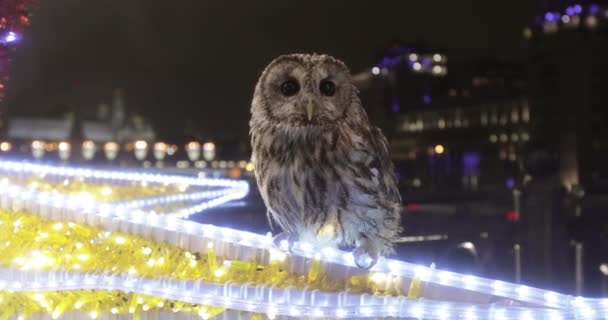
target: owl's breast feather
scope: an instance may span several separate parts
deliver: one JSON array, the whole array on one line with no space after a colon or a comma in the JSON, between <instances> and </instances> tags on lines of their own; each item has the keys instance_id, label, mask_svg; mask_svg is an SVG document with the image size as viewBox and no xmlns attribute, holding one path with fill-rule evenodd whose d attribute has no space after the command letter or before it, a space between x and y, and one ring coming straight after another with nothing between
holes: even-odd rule
<instances>
[{"instance_id":1,"label":"owl's breast feather","mask_svg":"<svg viewBox=\"0 0 608 320\"><path fill-rule=\"evenodd\" d=\"M277 185L282 193L292 193L283 195L284 198L291 197L296 203L298 208L310 205L317 207L323 206L329 192L333 191L333 184L338 182L340 175L339 165L344 165L343 161L346 157L336 146L336 141L335 133L304 136L290 134L280 134L273 136L265 136L263 142L254 147L254 156L258 178L262 180L262 185Z\"/></svg>"}]
</instances>

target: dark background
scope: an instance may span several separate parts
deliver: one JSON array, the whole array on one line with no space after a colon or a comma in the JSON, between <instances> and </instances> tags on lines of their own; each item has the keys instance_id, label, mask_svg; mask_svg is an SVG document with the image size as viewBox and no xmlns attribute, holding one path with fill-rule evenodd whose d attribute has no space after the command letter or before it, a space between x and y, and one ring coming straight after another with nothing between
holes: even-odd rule
<instances>
[{"instance_id":1,"label":"dark background","mask_svg":"<svg viewBox=\"0 0 608 320\"><path fill-rule=\"evenodd\" d=\"M50 112L55 104L66 104L80 108L95 108L101 101L109 102L112 88L125 87L128 107L150 118L163 138L178 135L184 127L194 128L204 135L241 139L247 137L250 102L254 85L264 66L277 55L294 52L311 52L328 53L345 60L355 73L373 66L375 52L394 39L423 40L446 52L451 59L475 56L492 56L510 59L520 59L526 55L522 29L529 25L537 5L534 1L317 1L165 1L151 0L101 1L54 0L40 1L39 8L33 11L32 24L14 56L12 81L8 89L6 105L11 115L43 115Z\"/></svg>"}]
</instances>

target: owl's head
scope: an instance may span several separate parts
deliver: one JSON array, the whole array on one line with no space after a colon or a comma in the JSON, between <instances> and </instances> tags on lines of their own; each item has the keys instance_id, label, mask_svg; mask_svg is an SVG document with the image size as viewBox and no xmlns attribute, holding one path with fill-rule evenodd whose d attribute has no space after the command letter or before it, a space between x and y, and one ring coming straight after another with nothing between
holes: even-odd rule
<instances>
[{"instance_id":1,"label":"owl's head","mask_svg":"<svg viewBox=\"0 0 608 320\"><path fill-rule=\"evenodd\" d=\"M346 118L353 112L352 108L361 108L358 98L358 92L352 81L350 73L345 64L339 60L327 55L307 54L292 54L279 56L268 65L262 74L257 84L252 105L252 123L256 121L267 121L274 125L289 127L309 128L313 130L333 127ZM360 114L360 109L355 112Z\"/></svg>"}]
</instances>

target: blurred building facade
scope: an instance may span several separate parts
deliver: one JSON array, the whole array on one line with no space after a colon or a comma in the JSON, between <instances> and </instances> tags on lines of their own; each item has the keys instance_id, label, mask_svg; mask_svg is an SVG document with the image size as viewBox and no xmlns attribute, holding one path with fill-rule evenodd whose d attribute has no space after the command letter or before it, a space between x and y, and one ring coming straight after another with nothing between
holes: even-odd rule
<instances>
[{"instance_id":1,"label":"blurred building facade","mask_svg":"<svg viewBox=\"0 0 608 320\"><path fill-rule=\"evenodd\" d=\"M538 124L535 129L546 144L559 153L559 173L561 180L568 188L581 183L587 190L604 189L608 186L608 172L603 164L608 160L608 146L605 139L608 133L608 112L605 106L608 101L608 92L605 88L608 77L608 15L607 6L594 1L561 3L548 1L534 26L524 30L529 44L529 75L534 111L538 116Z\"/></svg>"},{"instance_id":2,"label":"blurred building facade","mask_svg":"<svg viewBox=\"0 0 608 320\"><path fill-rule=\"evenodd\" d=\"M528 60L516 62L485 58L454 61L446 52L419 44L395 43L381 53L376 63L368 70L354 77L374 123L380 125L389 138L405 202L453 202L457 199L469 214L456 219L429 210L426 225L420 222L419 204L410 205L405 228L423 233L456 233L458 242L480 244L500 233L501 253L494 251L493 258L509 266L501 270L514 275L508 279L576 294L593 295L608 294L608 271L608 219L604 213L608 208L608 171L605 165L608 160L608 89L608 2L594 1L539 1L538 18L522 33L529 46ZM492 204L494 220L472 208L480 205L476 200Z\"/></svg>"},{"instance_id":3,"label":"blurred building facade","mask_svg":"<svg viewBox=\"0 0 608 320\"><path fill-rule=\"evenodd\" d=\"M33 140L52 141L66 141L73 142L89 140L95 142L127 142L141 140L153 140L156 134L151 124L141 116L126 109L123 90L117 88L113 94L113 101L111 107L105 104L100 104L96 111L85 108L63 108L53 117L14 117L8 120L8 125L5 137L12 141L29 141Z\"/></svg>"},{"instance_id":4,"label":"blurred building facade","mask_svg":"<svg viewBox=\"0 0 608 320\"><path fill-rule=\"evenodd\" d=\"M526 82L525 65L492 59L476 59L454 62L445 54L435 51L399 45L388 50L381 62L370 71L373 76L361 83L363 94L374 122L380 124L389 137L393 159L397 166L404 189L435 191L476 191L484 187L498 189L513 188L520 171L520 163L523 150L530 137L531 114Z\"/></svg>"},{"instance_id":5,"label":"blurred building facade","mask_svg":"<svg viewBox=\"0 0 608 320\"><path fill-rule=\"evenodd\" d=\"M528 152L532 156L545 155L544 171L530 163L530 171L536 170L537 182L530 186L542 201L532 198L538 207L531 206L526 213L531 221L523 226L528 243L540 242L543 250L533 247L528 259L530 269L538 275L539 284L546 285L561 279L560 270L572 270L570 290L577 294L597 294L601 292L600 283L607 281L599 266L608 260L608 220L604 213L608 206L608 171L605 164L608 159L608 109L608 92L605 88L608 79L608 1L545 1L540 3L540 10L536 21L523 31L529 47L528 73L532 116L535 120L531 135L538 141ZM570 241L571 247L564 251L568 243L565 239Z\"/></svg>"}]
</instances>

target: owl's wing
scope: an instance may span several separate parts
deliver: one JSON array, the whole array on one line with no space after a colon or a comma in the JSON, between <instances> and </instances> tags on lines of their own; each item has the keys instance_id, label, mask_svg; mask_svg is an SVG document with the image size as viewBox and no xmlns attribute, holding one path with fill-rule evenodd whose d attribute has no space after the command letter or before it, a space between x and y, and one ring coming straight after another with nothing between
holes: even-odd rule
<instances>
[{"instance_id":1,"label":"owl's wing","mask_svg":"<svg viewBox=\"0 0 608 320\"><path fill-rule=\"evenodd\" d=\"M351 154L351 159L355 167L359 177L358 179L362 184L366 186L369 193L375 193L381 201L386 201L397 204L401 204L401 198L397 186L396 178L393 164L390 158L388 141L379 128L372 127L368 135L362 136L362 144L354 149Z\"/></svg>"},{"instance_id":2,"label":"owl's wing","mask_svg":"<svg viewBox=\"0 0 608 320\"><path fill-rule=\"evenodd\" d=\"M396 177L393 163L390 157L389 146L387 139L378 127L372 127L372 144L379 163L379 172L381 173L380 180L381 188L385 190L388 198L396 202L401 203L401 199L399 191L398 192Z\"/></svg>"}]
</instances>

